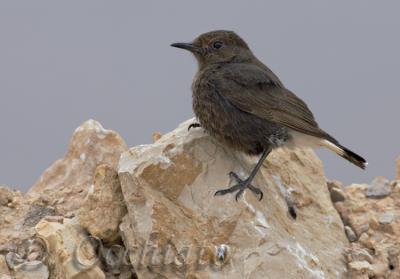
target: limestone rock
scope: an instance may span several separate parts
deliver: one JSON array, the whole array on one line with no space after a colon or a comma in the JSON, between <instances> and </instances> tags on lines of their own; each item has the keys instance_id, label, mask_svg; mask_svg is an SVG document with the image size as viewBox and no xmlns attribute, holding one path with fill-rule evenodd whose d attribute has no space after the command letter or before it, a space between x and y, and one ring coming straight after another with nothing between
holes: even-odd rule
<instances>
[{"instance_id":1,"label":"limestone rock","mask_svg":"<svg viewBox=\"0 0 400 279\"><path fill-rule=\"evenodd\" d=\"M330 192L332 202L336 203L337 202L343 202L345 199L345 195L343 191L341 189L337 188L332 188Z\"/></svg>"},{"instance_id":2,"label":"limestone rock","mask_svg":"<svg viewBox=\"0 0 400 279\"><path fill-rule=\"evenodd\" d=\"M1 253L0 255L0 279L3 277L1 276L10 276L11 274L6 262L5 255L4 257Z\"/></svg>"},{"instance_id":3,"label":"limestone rock","mask_svg":"<svg viewBox=\"0 0 400 279\"><path fill-rule=\"evenodd\" d=\"M13 190L4 186L0 186L0 247L10 245L13 243L16 243L26 238L31 237L34 233L33 227L29 227L29 218L28 214L31 208L30 202L21 192Z\"/></svg>"},{"instance_id":4,"label":"limestone rock","mask_svg":"<svg viewBox=\"0 0 400 279\"><path fill-rule=\"evenodd\" d=\"M351 262L349 263L350 275L351 273L350 278L372 278L369 276L372 276L373 272L373 268L369 262L365 261L354 261L356 262Z\"/></svg>"},{"instance_id":5,"label":"limestone rock","mask_svg":"<svg viewBox=\"0 0 400 279\"><path fill-rule=\"evenodd\" d=\"M118 174L114 169L106 165L100 165L96 170L94 177L94 183L91 187L86 198L78 212L79 221L81 226L88 231L91 235L110 242L119 237L119 225L123 216L126 214L126 208L124 204Z\"/></svg>"},{"instance_id":6,"label":"limestone rock","mask_svg":"<svg viewBox=\"0 0 400 279\"><path fill-rule=\"evenodd\" d=\"M89 188L93 182L93 178L96 167L101 164L106 164L115 169L121 153L127 149L125 142L116 132L109 130L105 130L98 121L89 120L76 129L70 141L68 151L64 158L57 161L45 171L33 187L28 192L29 196L54 206L59 214L64 214L75 210L79 208Z\"/></svg>"},{"instance_id":7,"label":"limestone rock","mask_svg":"<svg viewBox=\"0 0 400 279\"><path fill-rule=\"evenodd\" d=\"M19 266L18 267L15 272L15 278L18 279L48 279L49 277L49 271L47 266L40 261L34 261L30 262L24 263Z\"/></svg>"},{"instance_id":8,"label":"limestone rock","mask_svg":"<svg viewBox=\"0 0 400 279\"><path fill-rule=\"evenodd\" d=\"M159 140L162 136L162 134L158 132L154 132L152 135L152 137L153 143Z\"/></svg>"},{"instance_id":9,"label":"limestone rock","mask_svg":"<svg viewBox=\"0 0 400 279\"><path fill-rule=\"evenodd\" d=\"M186 130L193 120L189 120L170 133L163 136L153 144L134 147L122 155L119 165L119 177L128 212L120 227L132 263L139 278L320 278L341 278L346 270L343 253L348 244L343 225L331 202L321 163L311 150L276 150L271 154L253 182L264 191L264 198L261 202L250 192L245 192L238 202L230 195L214 197L215 191L233 183L228 176L229 171L234 171L244 178L257 160L229 150L204 133L203 129ZM288 216L284 193L289 193L297 210L297 221Z\"/></svg>"},{"instance_id":10,"label":"limestone rock","mask_svg":"<svg viewBox=\"0 0 400 279\"><path fill-rule=\"evenodd\" d=\"M372 198L376 199L383 198L391 194L391 187L388 180L386 178L382 177L378 177L373 180L371 184L368 188L366 195L368 198Z\"/></svg>"},{"instance_id":11,"label":"limestone rock","mask_svg":"<svg viewBox=\"0 0 400 279\"><path fill-rule=\"evenodd\" d=\"M351 228L352 227L346 226L345 227L345 232L347 237L350 242L353 242L357 240L357 236Z\"/></svg>"},{"instance_id":12,"label":"limestone rock","mask_svg":"<svg viewBox=\"0 0 400 279\"><path fill-rule=\"evenodd\" d=\"M394 185L383 178L379 178L374 180L373 184L383 186L391 190L386 192L385 196L380 195L380 199L370 199L365 196L371 186L354 184L345 188L346 199L341 206L337 207L342 217L356 232L359 238L348 250L348 256L350 271L350 278L356 278L355 271L354 265L360 267L356 274L367 273L374 278L400 278L400 189L392 186ZM366 268L361 268L361 264L366 267L365 260L371 265Z\"/></svg>"},{"instance_id":13,"label":"limestone rock","mask_svg":"<svg viewBox=\"0 0 400 279\"><path fill-rule=\"evenodd\" d=\"M48 252L52 255L55 267L53 271L55 278L66 279L98 279L105 278L105 275L98 265L98 258L94 248L88 237L79 225L77 219L65 219L63 224L56 222L49 222L43 219L36 227L37 235L45 241Z\"/></svg>"}]
</instances>

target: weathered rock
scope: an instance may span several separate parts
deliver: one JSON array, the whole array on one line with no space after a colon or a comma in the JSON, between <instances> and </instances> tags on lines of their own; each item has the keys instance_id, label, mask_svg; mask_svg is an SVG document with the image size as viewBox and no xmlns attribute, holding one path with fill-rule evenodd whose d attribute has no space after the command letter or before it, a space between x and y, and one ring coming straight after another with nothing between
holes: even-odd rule
<instances>
[{"instance_id":1,"label":"weathered rock","mask_svg":"<svg viewBox=\"0 0 400 279\"><path fill-rule=\"evenodd\" d=\"M89 188L92 184L96 167L101 164L106 164L115 169L121 153L128 149L123 139L114 131L103 129L100 123L93 120L88 120L76 129L71 139L67 154L61 159L57 161L45 171L33 187L29 190L28 195L36 199L54 206L59 214L65 214L69 212L77 210L81 206L82 202L86 195Z\"/></svg>"},{"instance_id":2,"label":"weathered rock","mask_svg":"<svg viewBox=\"0 0 400 279\"><path fill-rule=\"evenodd\" d=\"M245 192L238 202L230 195L214 197L215 191L225 187L231 182L227 174L231 169L244 177L253 166L256 160L227 149L199 129L187 131L188 125L194 121L189 120L170 133L163 136L153 144L135 147L122 154L119 166L119 176L128 213L120 227L125 245L130 250L130 259L139 278L309 278L340 278L346 271L343 252L348 243L341 220L332 206L321 163L311 150L299 150L295 151L277 150L272 153L253 182L264 191L264 198L261 202L250 192ZM287 188L297 209L298 216L296 222L288 216L285 199L280 188Z\"/></svg>"},{"instance_id":3,"label":"weathered rock","mask_svg":"<svg viewBox=\"0 0 400 279\"><path fill-rule=\"evenodd\" d=\"M328 180L327 182L327 186L330 192L333 188L339 189L342 189L343 188L343 184L340 181L336 180Z\"/></svg>"},{"instance_id":4,"label":"weathered rock","mask_svg":"<svg viewBox=\"0 0 400 279\"><path fill-rule=\"evenodd\" d=\"M15 271L15 278L18 279L48 279L49 277L49 271L47 266L40 261L33 261L31 262L26 262L17 267Z\"/></svg>"},{"instance_id":5,"label":"weathered rock","mask_svg":"<svg viewBox=\"0 0 400 279\"><path fill-rule=\"evenodd\" d=\"M5 207L6 205L7 207L9 203L11 203L15 195L14 191L13 191L4 185L1 185L0 188L0 206Z\"/></svg>"},{"instance_id":6,"label":"weathered rock","mask_svg":"<svg viewBox=\"0 0 400 279\"><path fill-rule=\"evenodd\" d=\"M159 140L162 136L162 134L158 132L154 132L152 135L152 137L153 143Z\"/></svg>"},{"instance_id":7,"label":"weathered rock","mask_svg":"<svg viewBox=\"0 0 400 279\"><path fill-rule=\"evenodd\" d=\"M11 276L10 271L7 265L6 260L4 255L0 254L0 279L1 279L1 276Z\"/></svg>"},{"instance_id":8,"label":"weathered rock","mask_svg":"<svg viewBox=\"0 0 400 279\"><path fill-rule=\"evenodd\" d=\"M99 268L98 257L92 244L86 233L80 227L76 219L65 219L63 224L56 222L49 222L43 219L36 227L37 235L45 241L48 251L52 256L54 268L53 273L54 278L71 279L98 279L105 278L103 271Z\"/></svg>"},{"instance_id":9,"label":"weathered rock","mask_svg":"<svg viewBox=\"0 0 400 279\"><path fill-rule=\"evenodd\" d=\"M357 271L357 276L362 276L359 274L367 274L374 278L400 278L400 263L398 255L400 254L400 217L400 190L395 187L391 191L385 191L386 195L379 194L380 199L367 199L365 195L370 188L366 185L360 185L354 184L345 188L346 199L340 206L336 206L342 216L356 232L358 238L357 242L353 243L348 252L348 261L358 263L356 266L360 267L359 263L363 261L363 266L366 266L365 260L371 265L366 268ZM385 189L393 184L382 178L374 179L373 188L377 189L382 186ZM351 267L350 278L357 278L355 274L354 268ZM375 193L382 192L373 190ZM390 192L390 196L386 194Z\"/></svg>"},{"instance_id":10,"label":"weathered rock","mask_svg":"<svg viewBox=\"0 0 400 279\"><path fill-rule=\"evenodd\" d=\"M368 249L361 247L362 246L358 243L352 243L348 250L347 251L347 258L348 262L359 261L366 261L372 264L373 258L368 250Z\"/></svg>"},{"instance_id":11,"label":"weathered rock","mask_svg":"<svg viewBox=\"0 0 400 279\"><path fill-rule=\"evenodd\" d=\"M78 214L80 225L85 229L93 236L97 237L105 241L113 241L119 237L119 225L123 216L126 214L126 208L124 204L121 188L117 171L106 165L100 165L96 170L94 177L94 183L91 187L87 196L81 208L79 209Z\"/></svg>"},{"instance_id":12,"label":"weathered rock","mask_svg":"<svg viewBox=\"0 0 400 279\"><path fill-rule=\"evenodd\" d=\"M29 227L29 223L28 213L31 208L30 202L21 192L12 190L2 185L0 188L0 248L11 245L20 241L26 238L31 237L34 233L33 227Z\"/></svg>"},{"instance_id":13,"label":"weathered rock","mask_svg":"<svg viewBox=\"0 0 400 279\"><path fill-rule=\"evenodd\" d=\"M383 177L378 177L373 180L371 184L368 188L366 195L369 198L379 199L388 196L391 192L390 181Z\"/></svg>"},{"instance_id":14,"label":"weathered rock","mask_svg":"<svg viewBox=\"0 0 400 279\"><path fill-rule=\"evenodd\" d=\"M343 202L345 199L345 195L342 189L336 188L332 188L330 191L331 199L333 203L339 202Z\"/></svg>"},{"instance_id":15,"label":"weathered rock","mask_svg":"<svg viewBox=\"0 0 400 279\"><path fill-rule=\"evenodd\" d=\"M347 226L345 226L345 232L347 237L350 242L353 242L357 240L357 236L354 232L351 227Z\"/></svg>"},{"instance_id":16,"label":"weathered rock","mask_svg":"<svg viewBox=\"0 0 400 279\"><path fill-rule=\"evenodd\" d=\"M351 274L350 278L372 278L370 277L373 273L373 268L369 262L365 261L357 261L353 262L350 262L349 265L350 274Z\"/></svg>"},{"instance_id":17,"label":"weathered rock","mask_svg":"<svg viewBox=\"0 0 400 279\"><path fill-rule=\"evenodd\" d=\"M384 214L379 217L379 223L383 225L385 225L389 224L394 220L395 216L395 214L394 213L389 211L390 212L385 212Z\"/></svg>"},{"instance_id":18,"label":"weathered rock","mask_svg":"<svg viewBox=\"0 0 400 279\"><path fill-rule=\"evenodd\" d=\"M42 219L48 216L52 216L55 215L55 209L52 207L33 204L34 205L31 205L24 219L24 225L26 226L33 227Z\"/></svg>"}]
</instances>

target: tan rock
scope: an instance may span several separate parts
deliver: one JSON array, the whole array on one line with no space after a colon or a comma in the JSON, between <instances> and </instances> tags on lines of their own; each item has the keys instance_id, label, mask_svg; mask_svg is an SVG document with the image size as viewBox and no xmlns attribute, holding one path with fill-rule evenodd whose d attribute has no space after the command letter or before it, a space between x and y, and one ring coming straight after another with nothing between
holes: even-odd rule
<instances>
[{"instance_id":1,"label":"tan rock","mask_svg":"<svg viewBox=\"0 0 400 279\"><path fill-rule=\"evenodd\" d=\"M365 261L356 261L354 262L350 262L349 265L350 275L351 273L350 278L372 278L369 276L372 276L373 272L373 268L371 264L369 262Z\"/></svg>"},{"instance_id":2,"label":"tan rock","mask_svg":"<svg viewBox=\"0 0 400 279\"><path fill-rule=\"evenodd\" d=\"M10 204L14 198L15 194L14 193L11 189L4 185L1 185L0 188L0 206L3 207L8 206L9 202Z\"/></svg>"},{"instance_id":3,"label":"tan rock","mask_svg":"<svg viewBox=\"0 0 400 279\"><path fill-rule=\"evenodd\" d=\"M73 279L100 278L105 278L105 275L98 265L98 259L94 249L86 234L79 225L77 219L65 219L63 223L53 222L49 222L43 219L36 227L37 235L45 241L48 251L51 255L54 263L54 278Z\"/></svg>"},{"instance_id":4,"label":"tan rock","mask_svg":"<svg viewBox=\"0 0 400 279\"><path fill-rule=\"evenodd\" d=\"M343 253L348 244L343 225L331 202L321 163L311 150L277 150L272 153L253 182L264 191L264 198L261 202L250 192L246 192L237 203L232 195L214 197L215 191L227 186L230 180L226 173L233 170L243 177L248 174L256 160L227 149L199 129L186 130L193 120L189 120L153 144L135 147L122 155L119 166L119 176L128 213L120 227L125 245L130 250L130 258L139 278L153 278L158 274L163 278L341 278L346 269ZM288 215L284 192L290 193L297 210L298 216L296 222Z\"/></svg>"},{"instance_id":5,"label":"tan rock","mask_svg":"<svg viewBox=\"0 0 400 279\"><path fill-rule=\"evenodd\" d=\"M159 140L162 136L162 134L158 132L154 132L152 135L152 137L153 143Z\"/></svg>"},{"instance_id":6,"label":"tan rock","mask_svg":"<svg viewBox=\"0 0 400 279\"><path fill-rule=\"evenodd\" d=\"M100 165L96 170L94 177L94 184L92 185L86 198L78 212L79 224L92 235L106 241L113 241L120 236L118 233L122 217L126 214L126 208L124 204L121 188L117 171L106 165Z\"/></svg>"},{"instance_id":7,"label":"tan rock","mask_svg":"<svg viewBox=\"0 0 400 279\"><path fill-rule=\"evenodd\" d=\"M48 279L49 277L49 271L47 266L40 261L33 261L31 262L26 262L17 267L15 271L15 278L18 279Z\"/></svg>"},{"instance_id":8,"label":"tan rock","mask_svg":"<svg viewBox=\"0 0 400 279\"><path fill-rule=\"evenodd\" d=\"M336 180L328 180L327 183L327 185L330 192L332 189L341 189L343 188L343 184L340 181Z\"/></svg>"},{"instance_id":9,"label":"tan rock","mask_svg":"<svg viewBox=\"0 0 400 279\"><path fill-rule=\"evenodd\" d=\"M5 257L4 255L0 254L0 279L2 275L6 276L10 276L11 274L6 262Z\"/></svg>"},{"instance_id":10,"label":"tan rock","mask_svg":"<svg viewBox=\"0 0 400 279\"><path fill-rule=\"evenodd\" d=\"M93 182L93 177L96 167L101 164L106 164L113 168L116 167L121 153L127 149L125 142L116 132L104 129L101 124L94 120L89 120L76 129L70 141L68 151L64 158L57 161L45 171L33 187L29 190L28 195L33 198L42 200L48 203L53 203L58 200L55 206L58 213L63 214L73 211L79 208L90 186Z\"/></svg>"},{"instance_id":11,"label":"tan rock","mask_svg":"<svg viewBox=\"0 0 400 279\"><path fill-rule=\"evenodd\" d=\"M33 236L34 232L33 227L29 226L30 225L29 220L31 220L29 214L31 207L30 202L21 192L13 190L2 185L0 188L0 247L3 246L11 245L12 243L16 243L26 238Z\"/></svg>"},{"instance_id":12,"label":"tan rock","mask_svg":"<svg viewBox=\"0 0 400 279\"><path fill-rule=\"evenodd\" d=\"M395 183L391 183L384 178L380 177L373 181L374 193L378 193L379 198L367 198L365 194L372 188L364 184L360 185L354 184L345 189L346 199L338 208L343 219L347 221L356 232L359 237L357 242L353 243L351 247L348 251L348 260L368 261L372 268L367 272L374 278L400 278L400 262L398 257L400 248L400 191L390 191L391 187L395 187ZM349 276L355 276L353 272Z\"/></svg>"}]
</instances>

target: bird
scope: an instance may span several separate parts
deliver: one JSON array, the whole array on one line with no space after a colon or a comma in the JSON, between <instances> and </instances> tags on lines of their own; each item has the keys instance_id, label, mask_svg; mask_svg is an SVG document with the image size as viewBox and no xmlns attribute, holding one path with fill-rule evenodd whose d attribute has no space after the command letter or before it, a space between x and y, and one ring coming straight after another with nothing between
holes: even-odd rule
<instances>
[{"instance_id":1,"label":"bird","mask_svg":"<svg viewBox=\"0 0 400 279\"><path fill-rule=\"evenodd\" d=\"M194 113L199 123L193 123L189 128L201 127L220 142L234 150L240 151L259 158L254 168L246 178L242 178L233 171L228 174L237 181L235 185L215 192L216 196L225 195L229 193L235 193L236 202L246 189L251 191L258 196L260 201L263 197L263 191L251 183L272 150L283 147L291 148L306 147L316 148L323 147L330 150L362 169L366 168L367 162L364 158L342 145L336 139L320 128L308 106L290 90L286 88L276 74L255 56L245 41L233 31L225 30L217 30L201 34L190 43L172 43L172 47L180 48L191 52L197 60L198 69L192 84L192 105Z\"/></svg>"}]
</instances>

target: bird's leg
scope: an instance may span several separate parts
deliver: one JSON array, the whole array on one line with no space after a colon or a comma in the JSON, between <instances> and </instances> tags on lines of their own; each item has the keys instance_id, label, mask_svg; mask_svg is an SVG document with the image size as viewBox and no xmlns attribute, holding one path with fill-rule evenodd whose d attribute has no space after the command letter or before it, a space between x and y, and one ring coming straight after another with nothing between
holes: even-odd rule
<instances>
[{"instance_id":1,"label":"bird's leg","mask_svg":"<svg viewBox=\"0 0 400 279\"><path fill-rule=\"evenodd\" d=\"M201 127L200 123L193 123L188 126L188 130L189 132L191 128L196 128Z\"/></svg>"},{"instance_id":2,"label":"bird's leg","mask_svg":"<svg viewBox=\"0 0 400 279\"><path fill-rule=\"evenodd\" d=\"M237 184L229 188L220 190L215 193L215 195L224 195L230 193L237 192L235 196L236 202L246 188L247 188L257 195L259 195L259 199L260 201L263 197L263 192L258 188L250 184L256 175L265 160L272 149L270 148L266 150L265 150L254 168L250 174L249 177L243 180L239 178L239 177L236 173L232 172L229 173L230 176L234 178L237 182Z\"/></svg>"}]
</instances>

